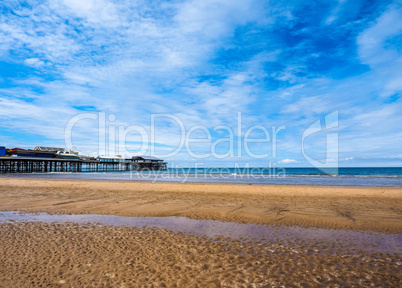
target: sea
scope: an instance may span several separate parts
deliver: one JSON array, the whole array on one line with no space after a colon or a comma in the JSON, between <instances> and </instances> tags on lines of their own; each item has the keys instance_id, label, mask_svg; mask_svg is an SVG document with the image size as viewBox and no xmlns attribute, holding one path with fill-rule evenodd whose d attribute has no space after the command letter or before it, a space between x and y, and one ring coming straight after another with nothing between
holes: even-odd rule
<instances>
[{"instance_id":1,"label":"sea","mask_svg":"<svg viewBox=\"0 0 402 288\"><path fill-rule=\"evenodd\" d=\"M337 168L327 168L323 169L313 168L275 168L261 167L233 168L211 167L209 168L169 168L165 171L137 171L115 172L92 172L68 173L64 172L19 174L3 174L0 177L14 177L46 179L62 179L95 180L136 181L165 182L192 183L211 183L234 184L267 185L294 185L317 186L340 186L373 187L389 187L402 188L402 167L375 167Z\"/></svg>"}]
</instances>

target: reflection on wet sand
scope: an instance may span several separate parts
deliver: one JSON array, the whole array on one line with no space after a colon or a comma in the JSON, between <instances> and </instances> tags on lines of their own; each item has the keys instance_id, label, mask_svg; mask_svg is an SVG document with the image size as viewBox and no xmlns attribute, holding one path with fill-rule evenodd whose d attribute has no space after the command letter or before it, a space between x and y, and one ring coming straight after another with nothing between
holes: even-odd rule
<instances>
[{"instance_id":1,"label":"reflection on wet sand","mask_svg":"<svg viewBox=\"0 0 402 288\"><path fill-rule=\"evenodd\" d=\"M196 220L183 217L125 217L110 215L98 215L94 214L72 215L51 214L43 213L24 213L8 211L0 212L0 222L15 221L31 221L51 223L54 222L70 222L79 224L92 223L107 225L133 227L153 227L166 229L192 236L214 238L220 236L236 240L238 239L276 243L289 247L297 247L311 245L320 249L319 251L357 254L362 251L373 253L389 253L387 254L400 253L402 256L402 236L394 234L389 234L341 230L311 228L307 228L295 226L273 225L243 224L232 222L224 222L212 220Z\"/></svg>"},{"instance_id":2,"label":"reflection on wet sand","mask_svg":"<svg viewBox=\"0 0 402 288\"><path fill-rule=\"evenodd\" d=\"M0 217L0 282L7 287L71 286L80 287L88 286L117 287L271 287L277 286L306 287L372 286L381 287L398 287L401 280L400 271L402 267L401 250L401 238L396 235L339 230L309 229L294 227L241 224L212 221L200 221L183 218L139 218L98 215L80 215L16 214L3 211ZM145 225L157 226L161 228L138 228ZM96 220L97 224L89 223Z\"/></svg>"}]
</instances>

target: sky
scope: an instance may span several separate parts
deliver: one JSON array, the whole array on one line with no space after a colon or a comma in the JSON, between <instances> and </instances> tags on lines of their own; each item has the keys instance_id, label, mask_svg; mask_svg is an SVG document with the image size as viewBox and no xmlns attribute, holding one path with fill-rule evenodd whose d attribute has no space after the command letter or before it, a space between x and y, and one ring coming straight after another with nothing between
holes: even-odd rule
<instances>
[{"instance_id":1,"label":"sky","mask_svg":"<svg viewBox=\"0 0 402 288\"><path fill-rule=\"evenodd\" d=\"M30 148L37 146L74 147L83 155L153 155L168 160L171 166L226 166L241 165L261 166L274 165L292 167L323 165L347 167L362 166L402 166L402 1L374 1L348 0L326 1L190 0L155 1L71 0L1 0L0 9L0 146Z\"/></svg>"}]
</instances>

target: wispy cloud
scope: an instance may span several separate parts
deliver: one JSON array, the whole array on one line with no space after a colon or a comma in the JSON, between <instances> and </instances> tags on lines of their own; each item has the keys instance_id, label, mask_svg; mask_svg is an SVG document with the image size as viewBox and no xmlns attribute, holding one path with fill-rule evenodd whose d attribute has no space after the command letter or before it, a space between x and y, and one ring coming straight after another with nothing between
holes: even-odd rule
<instances>
[{"instance_id":1,"label":"wispy cloud","mask_svg":"<svg viewBox=\"0 0 402 288\"><path fill-rule=\"evenodd\" d=\"M242 112L243 132L253 125L276 126L287 125L278 142L278 161L294 160L293 164L304 165L300 144L301 134L311 123L334 111L339 111L340 123L338 131L341 159L354 158L354 163L363 157L392 157L401 146L400 122L402 79L401 35L402 31L400 1L324 1L313 4L305 1L227 1L207 0L153 1L72 0L40 1L30 0L22 1L4 0L0 9L0 116L4 128L0 132L5 145L23 144L20 137L13 137L11 131L25 131L27 145L33 141L58 142L63 138L63 130L69 119L85 110L117 115L112 124L118 126L140 125L150 132L150 117L152 113L171 113L177 115L188 129L195 125L205 125L216 139L213 128L218 125L230 126L237 136L238 112ZM160 120L156 144L167 151L175 148L180 131L177 126ZM94 150L97 145L96 124L83 122L76 127L76 141L82 149ZM134 148L139 137L132 134L129 138ZM320 151L322 139L311 146ZM182 152L176 159L191 159ZM204 151L208 146L199 145L199 151Z\"/></svg>"}]
</instances>

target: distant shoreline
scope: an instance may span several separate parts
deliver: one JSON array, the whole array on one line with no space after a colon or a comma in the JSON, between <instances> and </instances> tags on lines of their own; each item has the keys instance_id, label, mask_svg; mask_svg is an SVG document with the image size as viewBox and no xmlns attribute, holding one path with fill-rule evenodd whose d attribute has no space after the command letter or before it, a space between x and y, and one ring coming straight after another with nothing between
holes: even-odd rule
<instances>
[{"instance_id":1,"label":"distant shoreline","mask_svg":"<svg viewBox=\"0 0 402 288\"><path fill-rule=\"evenodd\" d=\"M193 168L176 168L166 171L101 172L82 172L78 173L70 172L37 173L5 174L0 174L0 178L29 179L80 180L84 181L91 180L128 182L184 183L203 184L231 184L283 186L306 186L329 187L366 187L389 188L402 188L402 168L390 167L392 168L348 168L348 170L341 170L342 174L337 176L324 174L295 174L302 170L309 169L315 171L311 168L295 168L291 170L292 174L279 175L259 174L248 174L246 169L243 174L232 168L217 168L211 172L210 168L205 168L197 170ZM372 175L378 171L384 175ZM356 174L346 174L356 172Z\"/></svg>"}]
</instances>

